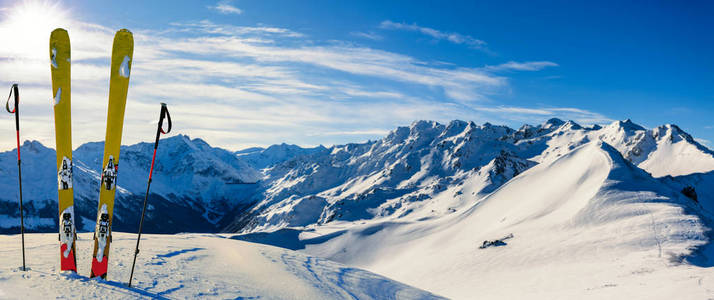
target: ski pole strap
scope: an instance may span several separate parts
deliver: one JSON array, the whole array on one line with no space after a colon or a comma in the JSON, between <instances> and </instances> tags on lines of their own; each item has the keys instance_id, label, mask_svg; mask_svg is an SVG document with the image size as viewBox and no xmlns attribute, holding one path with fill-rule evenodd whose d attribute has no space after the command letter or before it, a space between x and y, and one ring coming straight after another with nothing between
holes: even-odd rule
<instances>
[{"instance_id":1,"label":"ski pole strap","mask_svg":"<svg viewBox=\"0 0 714 300\"><path fill-rule=\"evenodd\" d=\"M161 103L161 113L160 117L159 126L160 129L162 134L167 134L171 131L172 125L171 118L166 104L165 103ZM168 123L168 127L166 131L164 131L163 126L163 121L165 117Z\"/></svg>"},{"instance_id":2,"label":"ski pole strap","mask_svg":"<svg viewBox=\"0 0 714 300\"><path fill-rule=\"evenodd\" d=\"M6 104L6 110L10 113L15 113L17 109L17 105L19 101L18 89L18 85L14 83L11 87L9 96L8 97ZM13 94L15 95L14 100L14 105L12 111L10 108L9 104Z\"/></svg>"},{"instance_id":3,"label":"ski pole strap","mask_svg":"<svg viewBox=\"0 0 714 300\"><path fill-rule=\"evenodd\" d=\"M172 127L172 124L170 115L166 104L165 103L161 103L161 108L160 117L156 134L155 145L155 150L158 146L158 142L161 133L166 134L170 132ZM168 123L168 127L166 131L163 128L163 123L165 118L166 118Z\"/></svg>"}]
</instances>

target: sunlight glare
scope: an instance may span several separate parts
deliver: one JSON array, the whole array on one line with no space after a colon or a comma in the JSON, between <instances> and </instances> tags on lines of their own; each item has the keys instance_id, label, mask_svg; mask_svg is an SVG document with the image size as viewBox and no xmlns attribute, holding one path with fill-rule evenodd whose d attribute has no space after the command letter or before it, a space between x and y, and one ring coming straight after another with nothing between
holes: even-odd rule
<instances>
[{"instance_id":1,"label":"sunlight glare","mask_svg":"<svg viewBox=\"0 0 714 300\"><path fill-rule=\"evenodd\" d=\"M15 6L5 9L0 24L0 34L3 38L3 44L2 56L13 58L40 59L45 59L48 55L47 50L50 32L58 27L67 27L70 23L69 13L61 7L60 3L55 1L23 1Z\"/></svg>"}]
</instances>

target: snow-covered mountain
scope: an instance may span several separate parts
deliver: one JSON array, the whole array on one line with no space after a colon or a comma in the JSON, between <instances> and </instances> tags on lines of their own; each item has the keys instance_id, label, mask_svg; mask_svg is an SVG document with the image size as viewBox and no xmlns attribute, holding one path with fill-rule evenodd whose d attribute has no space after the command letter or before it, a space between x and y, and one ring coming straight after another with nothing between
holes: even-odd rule
<instances>
[{"instance_id":1,"label":"snow-covered mountain","mask_svg":"<svg viewBox=\"0 0 714 300\"><path fill-rule=\"evenodd\" d=\"M714 170L714 153L694 140L691 136L675 125L667 124L648 130L634 123L630 120L617 121L604 127L583 128L571 121L566 123L556 119L547 121L542 127L556 128L551 133L539 135L524 127L511 139L525 152L521 152L527 156L533 155L531 159L541 162L558 157L578 146L594 140L601 140L616 148L626 159L656 177L688 175L694 173L702 173Z\"/></svg>"},{"instance_id":2,"label":"snow-covered mountain","mask_svg":"<svg viewBox=\"0 0 714 300\"><path fill-rule=\"evenodd\" d=\"M326 224L330 222L368 220L378 218L414 220L444 216L471 205L526 170L536 165L553 161L581 146L596 141L601 141L613 147L627 160L656 177L686 175L714 171L714 157L711 151L698 143L675 125L665 125L648 130L628 120L615 122L604 127L598 126L584 127L574 122L552 119L538 126L525 125L518 130L489 124L477 125L473 122L453 121L447 125L426 121L415 122L408 127L399 127L380 140L365 143L341 145L318 151L311 151L265 167L261 193L252 197L256 203L249 211L237 217L226 230L244 232L273 231L279 228Z\"/></svg>"},{"instance_id":3,"label":"snow-covered mountain","mask_svg":"<svg viewBox=\"0 0 714 300\"><path fill-rule=\"evenodd\" d=\"M239 160L229 151L211 147L202 140L181 135L162 140L158 149L148 209L146 227L149 232L216 232L223 226L220 222L226 214L243 210L249 204L242 202L244 195L251 195L260 177L259 173ZM23 175L23 199L26 212L25 225L31 231L53 232L57 230L57 185L55 159L55 151L35 141L27 141L21 146ZM153 151L153 144L142 143L130 146L122 146L121 151L113 229L119 231L133 231L137 229ZM73 151L74 171L75 210L77 214L78 230L94 231L103 147L103 143L87 143ZM0 196L0 214L5 216L0 223L0 231L16 233L19 226L19 214L17 196L17 166L15 150L0 153L0 175L4 180L0 182L0 189L7 192Z\"/></svg>"},{"instance_id":4,"label":"snow-covered mountain","mask_svg":"<svg viewBox=\"0 0 714 300\"><path fill-rule=\"evenodd\" d=\"M374 142L331 147L329 152L302 156L265 169L263 198L231 227L240 232L235 238L285 247L372 271L450 298L596 298L708 298L714 289L714 247L710 228L714 223L714 155L675 125L666 125L648 130L628 120L601 126L584 127L574 123L553 119L537 126L523 126L520 130L455 121L447 125L421 121L392 131L386 138Z\"/></svg>"},{"instance_id":5,"label":"snow-covered mountain","mask_svg":"<svg viewBox=\"0 0 714 300\"><path fill-rule=\"evenodd\" d=\"M640 294L643 298L682 297L681 291L694 298L708 298L714 288L714 250L712 228L714 219L714 154L674 124L647 129L629 120L585 127L571 121L552 119L538 126L525 125L518 129L456 120L446 124L421 120L392 131L384 138L370 142L304 149L290 144L232 152L212 147L201 140L180 136L164 139L159 147L146 232L236 232L232 238L280 246L372 271L428 291L453 298L609 298ZM55 153L37 142L26 142L22 147L27 226L34 231L55 232L57 219ZM135 231L153 147L149 143L122 147L114 230ZM88 143L75 150L75 200L80 229L91 230L95 216L102 143ZM16 164L14 150L0 153L0 186L5 192L0 198L1 229L6 232L17 231Z\"/></svg>"},{"instance_id":6,"label":"snow-covered mountain","mask_svg":"<svg viewBox=\"0 0 714 300\"><path fill-rule=\"evenodd\" d=\"M538 126L525 125L517 130L502 126L460 121L443 124L427 121L417 121L407 127L399 127L382 139L365 143L309 148L283 144L232 152L210 146L200 139L192 139L182 135L162 140L158 153L147 224L148 232L207 232L224 231L245 233L277 230L281 228L325 225L331 223L378 219L410 221L446 216L468 207L533 166L552 161L589 142L600 140L612 146L630 162L657 177L679 176L667 181L684 189L691 185L698 192L707 194L707 175L689 175L714 170L713 153L675 125L666 125L647 130L629 120L603 126L582 127L574 122L552 119ZM37 142L27 142L22 146L26 209L28 228L35 231L56 231L56 202L54 152ZM139 214L152 152L152 144L141 143L122 147L117 206L114 230L134 231ZM79 229L92 231L95 217L102 143L88 143L75 149L75 194ZM0 231L15 232L18 222L15 154L13 150L0 153L0 175L5 179L0 185L7 193L0 195L0 214L6 216L0 224Z\"/></svg>"},{"instance_id":7,"label":"snow-covered mountain","mask_svg":"<svg viewBox=\"0 0 714 300\"><path fill-rule=\"evenodd\" d=\"M260 170L283 162L294 158L298 156L306 155L327 150L324 146L320 146L312 148L303 148L299 146L282 143L283 144L272 145L267 148L254 147L241 150L235 152L237 158L257 170Z\"/></svg>"},{"instance_id":8,"label":"snow-covered mountain","mask_svg":"<svg viewBox=\"0 0 714 300\"><path fill-rule=\"evenodd\" d=\"M411 221L395 220L371 220L355 223L343 222L305 229L288 246L299 244L303 252L369 270L448 297L458 299L487 298L542 298L546 299L582 297L598 299L630 297L625 295L637 295L644 298L707 298L714 283L709 257L714 253L706 250L709 239L706 221L710 216L693 201L675 189L670 188L624 159L616 149L600 141L592 141L557 159L533 167L473 204L448 216ZM257 234L241 235L247 240L260 241L262 237Z\"/></svg>"}]
</instances>

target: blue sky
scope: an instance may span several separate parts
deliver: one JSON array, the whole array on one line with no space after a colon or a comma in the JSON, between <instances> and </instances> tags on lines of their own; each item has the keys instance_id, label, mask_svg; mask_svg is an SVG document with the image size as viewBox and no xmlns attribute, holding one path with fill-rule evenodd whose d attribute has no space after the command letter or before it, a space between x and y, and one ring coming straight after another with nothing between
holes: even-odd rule
<instances>
[{"instance_id":1,"label":"blue sky","mask_svg":"<svg viewBox=\"0 0 714 300\"><path fill-rule=\"evenodd\" d=\"M0 83L20 82L26 105L26 137L54 146L47 51L48 34L54 27L68 27L73 49L73 144L103 139L108 85L108 60L113 32L125 26L135 33L136 44L125 126L124 144L150 140L159 100L170 103L177 131L232 150L283 142L305 145L335 144L379 138L393 128L421 118L442 121L460 119L514 126L559 117L589 124L629 118L646 127L675 122L703 142L714 141L714 34L714 3L600 1L589 3L566 1L492 3L473 1L454 2L412 1L235 1L0 1L0 33L16 43L0 51Z\"/></svg>"}]
</instances>

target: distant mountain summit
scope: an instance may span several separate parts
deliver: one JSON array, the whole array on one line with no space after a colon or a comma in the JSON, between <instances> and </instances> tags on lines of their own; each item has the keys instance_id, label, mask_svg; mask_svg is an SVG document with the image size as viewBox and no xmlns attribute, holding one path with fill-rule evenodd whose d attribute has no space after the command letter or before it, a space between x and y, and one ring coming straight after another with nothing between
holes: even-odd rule
<instances>
[{"instance_id":1,"label":"distant mountain summit","mask_svg":"<svg viewBox=\"0 0 714 300\"><path fill-rule=\"evenodd\" d=\"M234 152L239 159L241 161L258 170L289 160L297 156L305 155L327 150L324 146L320 146L312 148L303 148L296 145L289 145L285 143L274 145L267 148L254 147Z\"/></svg>"}]
</instances>

